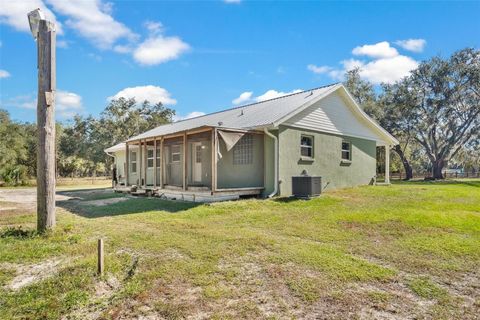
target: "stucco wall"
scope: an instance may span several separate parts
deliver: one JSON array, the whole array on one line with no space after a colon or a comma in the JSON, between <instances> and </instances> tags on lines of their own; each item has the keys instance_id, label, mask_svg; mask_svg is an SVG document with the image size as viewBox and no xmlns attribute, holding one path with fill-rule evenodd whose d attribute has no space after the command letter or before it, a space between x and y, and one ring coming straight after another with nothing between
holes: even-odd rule
<instances>
[{"instance_id":1,"label":"stucco wall","mask_svg":"<svg viewBox=\"0 0 480 320\"><path fill-rule=\"evenodd\" d=\"M114 164L116 167L117 173L117 177L119 182L125 182L125 166L126 160L125 151L119 151L114 153Z\"/></svg>"},{"instance_id":2,"label":"stucco wall","mask_svg":"<svg viewBox=\"0 0 480 320\"><path fill-rule=\"evenodd\" d=\"M272 138L264 134L264 170L265 174L264 181L264 187L263 196L267 196L274 191L274 179L275 171L274 164L275 166L274 159L274 153L275 151L273 138ZM272 134L278 137L278 131L273 131Z\"/></svg>"},{"instance_id":3,"label":"stucco wall","mask_svg":"<svg viewBox=\"0 0 480 320\"><path fill-rule=\"evenodd\" d=\"M365 184L369 184L376 173L376 142L369 140L335 135L293 128L285 126L280 126L279 133L279 148L280 157L279 161L280 179L280 195L285 196L291 195L291 177L301 174L304 169L310 175L318 175L322 177L322 187L326 189L332 189ZM300 140L302 134L313 136L314 140L314 162L300 160ZM342 163L341 156L341 144L342 140L350 141L352 145L352 159L350 164Z\"/></svg>"},{"instance_id":4,"label":"stucco wall","mask_svg":"<svg viewBox=\"0 0 480 320\"><path fill-rule=\"evenodd\" d=\"M264 179L264 153L263 149L264 145L264 138L262 134L253 134L253 162L249 164L233 165L233 149L227 152L225 144L222 139L219 139L220 149L222 156L222 158L218 160L217 173L217 188L230 188L253 187L263 187Z\"/></svg>"}]
</instances>

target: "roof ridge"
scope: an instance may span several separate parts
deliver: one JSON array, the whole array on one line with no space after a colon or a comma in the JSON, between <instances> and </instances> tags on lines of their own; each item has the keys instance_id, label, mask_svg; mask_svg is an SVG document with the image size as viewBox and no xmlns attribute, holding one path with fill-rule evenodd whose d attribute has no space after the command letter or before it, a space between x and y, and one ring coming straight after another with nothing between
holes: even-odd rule
<instances>
[{"instance_id":1,"label":"roof ridge","mask_svg":"<svg viewBox=\"0 0 480 320\"><path fill-rule=\"evenodd\" d=\"M251 103L245 105L237 106L217 111L198 116L186 119L179 120L174 122L168 123L155 127L156 128L160 127L160 126L182 122L200 118L203 117L228 111L247 107L254 105L260 104L266 102L280 99L307 92L325 88L339 84L341 82L336 82L331 84L317 87L302 91L288 94L265 100ZM151 129L152 130L155 128Z\"/></svg>"}]
</instances>

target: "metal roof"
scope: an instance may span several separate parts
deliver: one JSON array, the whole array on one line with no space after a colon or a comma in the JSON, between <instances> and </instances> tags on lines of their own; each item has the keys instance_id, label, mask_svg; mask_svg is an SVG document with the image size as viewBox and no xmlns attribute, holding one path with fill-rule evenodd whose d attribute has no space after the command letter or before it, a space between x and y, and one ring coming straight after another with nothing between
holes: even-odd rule
<instances>
[{"instance_id":1,"label":"metal roof","mask_svg":"<svg viewBox=\"0 0 480 320\"><path fill-rule=\"evenodd\" d=\"M326 86L291 94L260 102L233 108L193 118L178 121L160 126L128 139L130 141L166 135L207 126L212 127L221 127L246 130L272 125L277 121L287 116L305 104L319 98L327 93L336 89L340 84L332 84Z\"/></svg>"}]
</instances>

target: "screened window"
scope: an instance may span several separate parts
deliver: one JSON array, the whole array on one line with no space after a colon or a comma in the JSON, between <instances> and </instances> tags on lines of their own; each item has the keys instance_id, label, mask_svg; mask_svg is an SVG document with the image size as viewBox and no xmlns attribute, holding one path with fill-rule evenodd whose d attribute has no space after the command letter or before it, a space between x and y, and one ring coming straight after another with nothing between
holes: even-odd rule
<instances>
[{"instance_id":1,"label":"screened window","mask_svg":"<svg viewBox=\"0 0 480 320\"><path fill-rule=\"evenodd\" d=\"M132 173L136 173L137 171L137 152L135 151L131 151L130 157L131 159L131 171Z\"/></svg>"},{"instance_id":2,"label":"screened window","mask_svg":"<svg viewBox=\"0 0 480 320\"><path fill-rule=\"evenodd\" d=\"M250 134L245 134L236 144L233 149L233 165L238 165L253 164L253 136Z\"/></svg>"},{"instance_id":3,"label":"screened window","mask_svg":"<svg viewBox=\"0 0 480 320\"><path fill-rule=\"evenodd\" d=\"M346 141L342 141L342 147L341 154L342 160L351 160L351 143Z\"/></svg>"},{"instance_id":4,"label":"screened window","mask_svg":"<svg viewBox=\"0 0 480 320\"><path fill-rule=\"evenodd\" d=\"M154 150L152 149L148 149L147 152L147 167L149 168L153 168L154 162Z\"/></svg>"},{"instance_id":5,"label":"screened window","mask_svg":"<svg viewBox=\"0 0 480 320\"><path fill-rule=\"evenodd\" d=\"M181 158L180 147L180 145L175 145L171 147L171 163L180 162Z\"/></svg>"},{"instance_id":6,"label":"screened window","mask_svg":"<svg viewBox=\"0 0 480 320\"><path fill-rule=\"evenodd\" d=\"M202 161L202 146L200 145L198 145L194 148L196 148L195 155L195 162L197 163L201 163Z\"/></svg>"},{"instance_id":7,"label":"screened window","mask_svg":"<svg viewBox=\"0 0 480 320\"><path fill-rule=\"evenodd\" d=\"M313 138L312 136L308 136L302 135L301 138L300 148L301 154L302 157L306 157L313 158Z\"/></svg>"},{"instance_id":8,"label":"screened window","mask_svg":"<svg viewBox=\"0 0 480 320\"><path fill-rule=\"evenodd\" d=\"M161 149L157 148L156 153L156 167L159 168L161 164L160 161L161 163L160 158L160 150Z\"/></svg>"}]
</instances>

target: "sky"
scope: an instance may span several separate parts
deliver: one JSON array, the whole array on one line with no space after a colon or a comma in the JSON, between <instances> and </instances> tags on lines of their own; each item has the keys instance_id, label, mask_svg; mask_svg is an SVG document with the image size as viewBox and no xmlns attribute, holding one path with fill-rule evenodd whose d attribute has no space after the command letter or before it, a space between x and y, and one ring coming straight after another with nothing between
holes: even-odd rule
<instances>
[{"instance_id":1,"label":"sky","mask_svg":"<svg viewBox=\"0 0 480 320\"><path fill-rule=\"evenodd\" d=\"M140 101L162 102L165 106L176 109L176 120L212 112L341 81L346 70L360 66L362 78L375 84L395 82L405 76L422 61L437 55L447 57L457 50L467 47L480 48L480 1L468 2L427 2L295 1L270 2L233 0L223 1L152 1L56 0L0 0L0 108L8 110L13 119L24 122L36 122L36 92L37 88L36 45L29 29L26 13L39 7L49 19L57 23L57 81L56 120L68 123L75 114L98 116L112 98L133 97Z\"/></svg>"}]
</instances>

